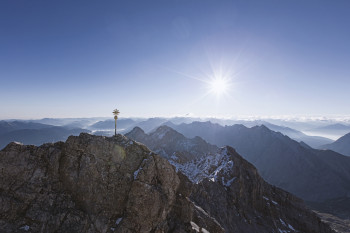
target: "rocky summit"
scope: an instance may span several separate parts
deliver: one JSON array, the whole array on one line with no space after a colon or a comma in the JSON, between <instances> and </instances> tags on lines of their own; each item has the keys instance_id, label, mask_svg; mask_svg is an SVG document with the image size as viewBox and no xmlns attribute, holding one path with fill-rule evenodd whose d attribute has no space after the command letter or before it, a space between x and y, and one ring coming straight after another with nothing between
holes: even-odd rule
<instances>
[{"instance_id":1,"label":"rocky summit","mask_svg":"<svg viewBox=\"0 0 350 233\"><path fill-rule=\"evenodd\" d=\"M122 233L141 232L172 232L176 233L185 232L301 232L327 233L333 231L313 213L306 209L302 201L291 194L268 184L258 175L257 170L230 147L221 148L213 158L212 167L203 161L203 170L207 173L193 183L165 159L150 151L147 147L121 135L114 137L93 136L82 132L79 136L70 136L65 143L45 144L39 147L10 143L0 153L0 232L118 232Z\"/></svg>"}]
</instances>

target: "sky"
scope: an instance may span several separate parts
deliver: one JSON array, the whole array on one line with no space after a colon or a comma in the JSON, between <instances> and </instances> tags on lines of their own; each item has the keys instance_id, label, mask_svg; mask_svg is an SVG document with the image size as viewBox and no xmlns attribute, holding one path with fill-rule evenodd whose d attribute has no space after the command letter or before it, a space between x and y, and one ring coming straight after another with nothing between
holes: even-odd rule
<instances>
[{"instance_id":1,"label":"sky","mask_svg":"<svg viewBox=\"0 0 350 233\"><path fill-rule=\"evenodd\" d=\"M41 0L1 0L0 8L0 119L29 119L49 117L83 117L112 116L112 109L119 108L121 117L184 116L205 116L228 117L232 116L317 115L350 115L350 1L276 0L253 1L199 0L124 1L70 0L55 1ZM211 83L216 79L225 79L224 90L214 93Z\"/></svg>"}]
</instances>

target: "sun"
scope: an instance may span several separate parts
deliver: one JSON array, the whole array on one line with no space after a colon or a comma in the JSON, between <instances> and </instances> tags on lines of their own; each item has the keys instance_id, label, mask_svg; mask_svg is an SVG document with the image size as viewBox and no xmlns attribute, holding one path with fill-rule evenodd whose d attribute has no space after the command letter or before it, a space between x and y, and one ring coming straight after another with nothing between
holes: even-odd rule
<instances>
[{"instance_id":1,"label":"sun","mask_svg":"<svg viewBox=\"0 0 350 233\"><path fill-rule=\"evenodd\" d=\"M216 77L214 78L208 82L210 92L217 95L218 96L225 94L228 91L230 84L229 80L224 78L225 77Z\"/></svg>"},{"instance_id":2,"label":"sun","mask_svg":"<svg viewBox=\"0 0 350 233\"><path fill-rule=\"evenodd\" d=\"M233 67L229 66L210 64L210 70L205 70L208 72L201 72L200 76L192 75L181 72L175 70L171 70L174 72L181 75L200 82L204 85L200 86L207 91L201 96L195 101L197 102L200 100L211 96L211 97L215 96L217 100L222 101L223 98L228 99L232 99L232 93L236 87L236 83L234 81L237 72L234 72Z\"/></svg>"}]
</instances>

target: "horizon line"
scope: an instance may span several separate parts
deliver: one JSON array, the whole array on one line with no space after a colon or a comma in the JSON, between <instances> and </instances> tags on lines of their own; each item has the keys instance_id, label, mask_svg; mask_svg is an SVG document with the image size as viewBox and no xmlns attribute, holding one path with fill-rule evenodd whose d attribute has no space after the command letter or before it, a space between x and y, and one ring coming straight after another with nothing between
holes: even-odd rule
<instances>
[{"instance_id":1,"label":"horizon line","mask_svg":"<svg viewBox=\"0 0 350 233\"><path fill-rule=\"evenodd\" d=\"M344 114L345 115L337 114L316 115L308 114L282 115L246 115L224 116L216 116L212 115L200 116L192 114L186 114L184 115L171 115L135 116L129 115L131 116L120 116L119 119L140 119L163 118L167 119L172 118L197 118L205 120L206 119L229 120L243 120L247 121L264 120L273 120L296 121L325 121L329 120L340 121L350 121L350 115ZM48 119L85 119L104 118L108 119L109 118L113 119L113 116L102 116L80 117L75 117L49 117L27 118L0 118L1 121L34 121Z\"/></svg>"}]
</instances>

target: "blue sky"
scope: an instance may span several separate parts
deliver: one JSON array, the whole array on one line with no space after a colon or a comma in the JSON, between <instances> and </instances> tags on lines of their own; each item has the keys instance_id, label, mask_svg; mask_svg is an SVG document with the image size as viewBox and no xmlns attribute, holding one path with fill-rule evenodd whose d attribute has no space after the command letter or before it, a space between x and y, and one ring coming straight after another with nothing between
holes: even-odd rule
<instances>
[{"instance_id":1,"label":"blue sky","mask_svg":"<svg viewBox=\"0 0 350 233\"><path fill-rule=\"evenodd\" d=\"M293 0L257 1L171 0L153 1L54 1L2 0L0 4L0 119L13 118L71 117L109 116L114 108L120 109L122 116L167 116L192 114L198 116L276 115L350 115L349 101L350 93L350 1L297 1ZM208 92L209 88L205 81L220 73L231 80L226 94L218 96Z\"/></svg>"}]
</instances>

